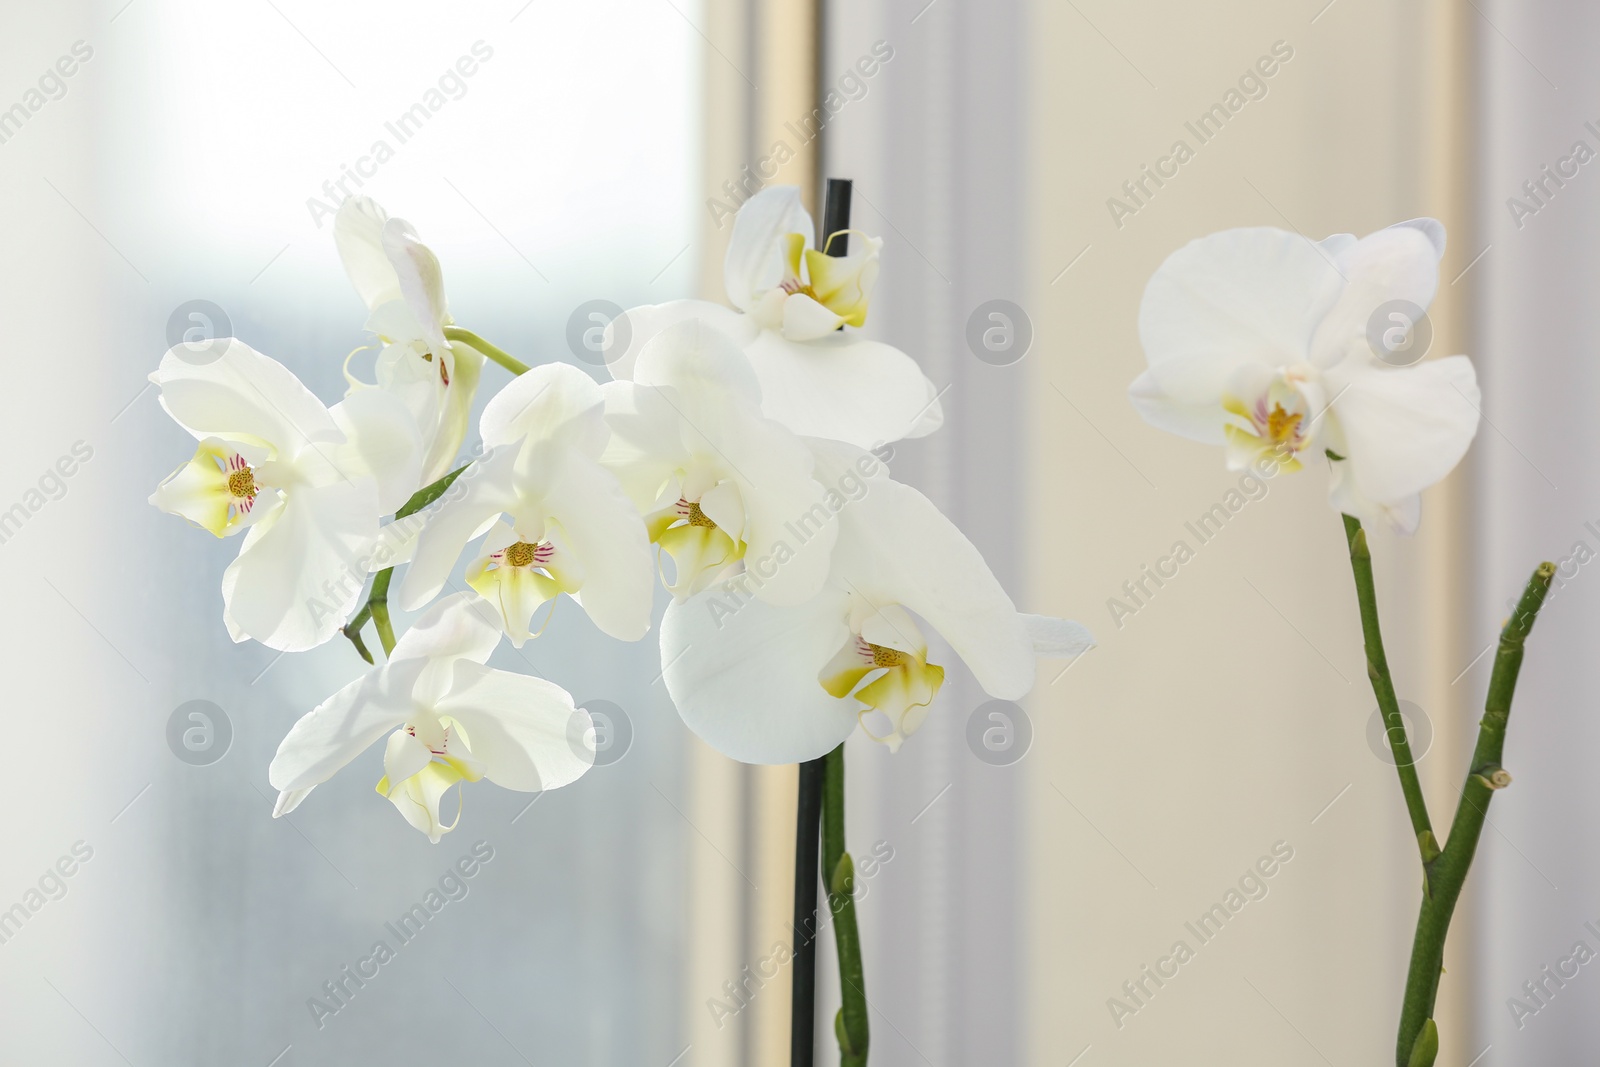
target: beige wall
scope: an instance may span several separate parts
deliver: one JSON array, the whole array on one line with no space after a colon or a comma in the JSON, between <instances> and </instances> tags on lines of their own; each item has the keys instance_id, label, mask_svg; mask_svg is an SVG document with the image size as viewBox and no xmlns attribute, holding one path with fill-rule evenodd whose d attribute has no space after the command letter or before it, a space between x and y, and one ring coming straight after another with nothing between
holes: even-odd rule
<instances>
[{"instance_id":1,"label":"beige wall","mask_svg":"<svg viewBox=\"0 0 1600 1067\"><path fill-rule=\"evenodd\" d=\"M1030 1063L1064 1063L1092 1044L1089 1064L1388 1062L1419 890L1415 858L1394 771L1368 751L1367 723L1375 704L1365 674L1353 589L1338 517L1327 507L1322 469L1278 478L1203 547L1184 526L1234 486L1218 452L1150 429L1130 409L1124 389L1143 366L1135 322L1143 284L1165 256L1192 238L1241 224L1293 227L1314 238L1433 213L1452 226L1446 283L1480 251L1462 221L1460 91L1466 31L1445 5L1339 0L1319 15L1316 6L1234 0L1220 4L1034 4L1030 207L1036 219L1029 308L1038 334L1030 358L1030 571L1049 604L1064 604L1098 631L1102 647L1032 698L1039 738L1029 766L1029 918L1034 934L1026 986ZM1381 533L1372 539L1389 649L1401 697L1421 705L1439 729L1424 766L1437 823L1448 823L1462 731L1447 724L1482 696L1447 684L1472 656L1458 632L1461 490L1450 482L1425 497L1423 534L1409 541ZM1105 203L1179 137L1197 145L1185 128L1280 39L1295 51L1255 99L1119 229ZM1295 855L1211 943L1202 946L1186 928L1279 840ZM1114 625L1105 601L1182 538L1198 551L1136 614ZM1197 953L1118 1030L1106 1003L1181 938ZM1447 1065L1468 1062L1452 1008L1466 987L1454 952L1442 999ZM1465 344L1456 320L1471 294L1467 280L1440 295L1438 353Z\"/></svg>"}]
</instances>

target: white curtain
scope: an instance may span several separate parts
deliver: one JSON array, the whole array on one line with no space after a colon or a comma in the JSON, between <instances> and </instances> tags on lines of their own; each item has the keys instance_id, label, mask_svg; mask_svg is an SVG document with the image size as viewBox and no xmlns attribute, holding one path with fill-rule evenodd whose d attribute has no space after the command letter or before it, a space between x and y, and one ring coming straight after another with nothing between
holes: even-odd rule
<instances>
[{"instance_id":1,"label":"white curtain","mask_svg":"<svg viewBox=\"0 0 1600 1067\"><path fill-rule=\"evenodd\" d=\"M1478 136L1472 160L1483 260L1476 266L1486 425L1479 437L1473 517L1476 640L1487 645L1533 565L1544 558L1560 564L1556 589L1531 640L1511 720L1505 762L1515 784L1496 798L1474 876L1482 878L1473 917L1485 947L1475 981L1476 1050L1492 1045L1486 1064L1572 1062L1590 1054L1597 1035L1593 967L1574 962L1578 942L1600 952L1599 861L1592 846L1600 797L1590 758L1600 747L1600 723L1592 712L1598 685L1589 643L1600 626L1600 595L1591 587L1600 516L1596 471L1600 442L1591 415L1600 379L1593 353L1598 314L1591 294L1600 276L1600 190L1591 161L1600 146L1600 113L1594 105L1600 82L1588 49L1600 36L1600 13L1585 5L1483 4L1476 21L1480 99L1473 115ZM1482 691L1487 658L1461 682Z\"/></svg>"}]
</instances>

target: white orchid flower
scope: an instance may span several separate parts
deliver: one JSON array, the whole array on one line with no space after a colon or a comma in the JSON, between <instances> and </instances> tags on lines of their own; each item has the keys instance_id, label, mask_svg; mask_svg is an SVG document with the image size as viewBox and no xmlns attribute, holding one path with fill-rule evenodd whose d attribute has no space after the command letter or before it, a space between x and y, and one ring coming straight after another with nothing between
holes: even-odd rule
<instances>
[{"instance_id":1,"label":"white orchid flower","mask_svg":"<svg viewBox=\"0 0 1600 1067\"><path fill-rule=\"evenodd\" d=\"M728 756L749 763L791 763L816 758L841 743L858 725L894 750L922 724L945 678L944 667L929 661L928 641L916 618L942 636L993 698L1018 700L1034 686L1036 655L1072 658L1089 648L1093 640L1082 626L1064 620L1019 614L973 544L918 491L892 480L875 456L845 444L813 441L819 478L836 489L840 532L828 586L803 605L783 607L761 602L736 580L668 607L662 626L663 679L683 719L697 735ZM874 710L888 718L888 732L873 735L866 718Z\"/></svg>"},{"instance_id":2,"label":"white orchid flower","mask_svg":"<svg viewBox=\"0 0 1600 1067\"><path fill-rule=\"evenodd\" d=\"M679 600L697 593L730 568L741 566L756 579L757 595L771 603L799 604L813 597L825 581L837 527L825 505L825 489L813 476L814 458L802 440L763 413L761 386L734 344L716 329L693 319L670 326L651 339L637 357L633 381L603 385L612 440L602 461L615 472L644 515L650 537L674 562L675 578L667 587Z\"/></svg>"},{"instance_id":3,"label":"white orchid flower","mask_svg":"<svg viewBox=\"0 0 1600 1067\"><path fill-rule=\"evenodd\" d=\"M284 366L232 338L208 343L223 346L219 356L211 349L202 357L183 344L168 352L151 378L169 415L200 442L194 457L159 485L149 502L222 537L246 531L238 556L223 576L224 619L235 642L251 638L278 650L301 651L325 642L339 629L360 596L381 514L401 505L415 486L421 447L413 421L397 400L377 392L352 396L330 411Z\"/></svg>"},{"instance_id":4,"label":"white orchid flower","mask_svg":"<svg viewBox=\"0 0 1600 1067\"><path fill-rule=\"evenodd\" d=\"M696 318L729 336L746 355L761 386L763 412L799 435L846 441L865 448L933 433L944 421L937 391L910 356L886 344L864 339L840 326L863 326L878 273L881 240L853 231L823 237L825 242L855 237L849 255L835 258L813 247L814 226L795 186L774 186L754 194L738 211L724 266L726 290L737 311L706 301L686 300L629 309L622 325L614 321L607 329L607 345L626 343L609 365L617 380L633 379L637 355L663 328Z\"/></svg>"},{"instance_id":5,"label":"white orchid flower","mask_svg":"<svg viewBox=\"0 0 1600 1067\"><path fill-rule=\"evenodd\" d=\"M407 610L417 610L438 594L469 541L489 530L479 555L468 567L467 582L497 610L513 643L519 647L531 635L530 621L541 605L565 593L575 598L601 631L623 640L637 640L650 629L655 565L639 512L612 474L598 462L609 436L601 387L570 364L548 364L523 373L492 399L480 419L480 434L488 451L446 491L417 537L411 563L400 588L399 603Z\"/></svg>"},{"instance_id":6,"label":"white orchid flower","mask_svg":"<svg viewBox=\"0 0 1600 1067\"><path fill-rule=\"evenodd\" d=\"M435 254L418 240L415 230L403 219L392 219L370 198L352 195L340 204L333 234L347 274L370 312L366 326L382 343L375 369L377 386L401 398L416 420L426 446L420 482L428 485L448 472L464 438L484 361L483 355L464 343L453 343L445 338L444 328L452 323L444 291L441 266ZM352 394L368 386L348 374Z\"/></svg>"},{"instance_id":7,"label":"white orchid flower","mask_svg":"<svg viewBox=\"0 0 1600 1067\"><path fill-rule=\"evenodd\" d=\"M1331 505L1364 521L1382 518L1407 533L1418 525L1421 491L1445 477L1462 458L1478 427L1480 395L1471 361L1462 355L1397 367L1380 360L1368 338L1370 325L1393 300L1425 310L1435 294L1446 234L1436 220L1419 218L1361 238L1340 234L1318 243L1272 228L1234 229L1196 240L1168 257L1146 286L1138 326L1150 367L1129 388L1133 404L1150 424L1195 440L1226 445L1230 469L1259 465L1262 473L1299 470L1304 454L1334 453Z\"/></svg>"},{"instance_id":8,"label":"white orchid flower","mask_svg":"<svg viewBox=\"0 0 1600 1067\"><path fill-rule=\"evenodd\" d=\"M269 766L269 781L280 791L273 816L289 814L312 791L385 735L384 771L376 791L391 800L407 821L436 843L459 822L460 805L448 824L440 814L441 800L452 786L485 778L515 792L536 792L569 784L587 771L594 761L593 724L566 691L548 681L485 666L501 635L486 605L464 592L440 600L401 637L388 660L344 687L294 724Z\"/></svg>"}]
</instances>

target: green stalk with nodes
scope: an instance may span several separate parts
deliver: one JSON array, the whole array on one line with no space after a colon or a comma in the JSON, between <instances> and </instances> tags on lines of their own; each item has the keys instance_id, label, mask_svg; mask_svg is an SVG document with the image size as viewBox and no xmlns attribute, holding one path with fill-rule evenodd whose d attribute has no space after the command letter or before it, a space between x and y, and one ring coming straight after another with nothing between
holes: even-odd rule
<instances>
[{"instance_id":1,"label":"green stalk with nodes","mask_svg":"<svg viewBox=\"0 0 1600 1067\"><path fill-rule=\"evenodd\" d=\"M1542 562L1530 577L1514 612L1501 629L1476 746L1448 836L1441 847L1433 832L1382 643L1370 549L1360 521L1346 514L1343 519L1359 604L1369 676L1382 714L1419 852L1423 875L1423 892L1403 1001L1396 1050L1397 1067L1431 1067L1438 1053L1438 1032L1433 1016L1449 925L1470 868L1494 792L1510 784L1511 778L1501 765L1508 719L1527 640L1556 572L1552 563Z\"/></svg>"}]
</instances>

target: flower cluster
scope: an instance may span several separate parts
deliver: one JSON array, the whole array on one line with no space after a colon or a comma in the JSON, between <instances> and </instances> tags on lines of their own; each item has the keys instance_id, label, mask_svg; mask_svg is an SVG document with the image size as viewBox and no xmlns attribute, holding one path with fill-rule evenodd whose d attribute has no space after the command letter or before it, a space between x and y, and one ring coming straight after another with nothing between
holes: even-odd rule
<instances>
[{"instance_id":1,"label":"flower cluster","mask_svg":"<svg viewBox=\"0 0 1600 1067\"><path fill-rule=\"evenodd\" d=\"M777 186L753 196L738 213L724 269L731 308L694 300L635 308L612 337L611 382L558 362L526 369L452 323L439 261L409 225L362 196L346 200L336 216L336 247L367 312L376 355L371 383L346 372L348 394L330 409L281 364L236 340L170 350L153 376L166 411L198 441L195 456L159 485L150 501L220 537L243 536L222 581L223 617L232 637L290 651L310 649L344 631L365 655L359 629L374 620L388 658L301 718L284 739L268 771L283 815L363 751L386 737L380 792L434 842L457 824L440 813L450 787L485 777L511 790L538 791L572 782L594 762L589 718L558 685L486 666L503 635L518 647L547 626L561 597L573 600L606 635L632 642L649 633L658 574L673 598L661 626L663 679L686 724L720 751L745 762L792 763L824 755L858 727L895 748L923 722L944 678L923 628L937 632L993 697L1018 699L1033 686L1036 655L1076 656L1091 640L1076 623L1019 613L972 544L919 492L890 478L870 449L932 432L943 422L936 390L906 353L859 336L879 269L880 241L854 231L825 235L819 250L797 189ZM456 470L487 358L522 371L482 407L475 459ZM421 616L395 641L386 613L391 568L403 565L395 604ZM444 593L463 562L466 589ZM385 597L362 596L368 573ZM829 254L854 235L850 255ZM747 596L727 607L733 585Z\"/></svg>"}]
</instances>

